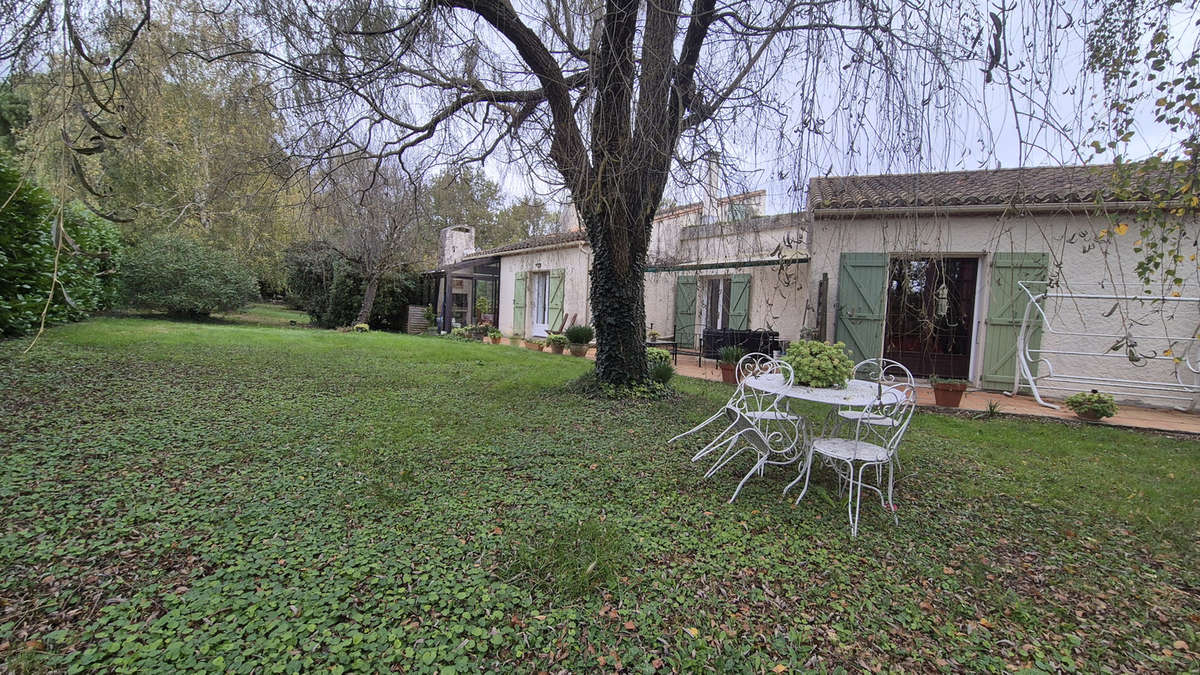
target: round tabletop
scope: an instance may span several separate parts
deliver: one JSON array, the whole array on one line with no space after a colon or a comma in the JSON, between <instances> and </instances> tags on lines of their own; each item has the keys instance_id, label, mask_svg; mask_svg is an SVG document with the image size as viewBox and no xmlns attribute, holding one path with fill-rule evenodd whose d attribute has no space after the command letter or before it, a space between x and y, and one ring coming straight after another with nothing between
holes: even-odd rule
<instances>
[{"instance_id":1,"label":"round tabletop","mask_svg":"<svg viewBox=\"0 0 1200 675\"><path fill-rule=\"evenodd\" d=\"M843 405L855 407L865 407L877 399L881 386L875 382L860 380L849 380L846 387L841 389L812 387L798 385L784 386L782 376L777 374L767 374L749 377L745 381L746 385L761 391L780 394L790 398L834 405Z\"/></svg>"}]
</instances>

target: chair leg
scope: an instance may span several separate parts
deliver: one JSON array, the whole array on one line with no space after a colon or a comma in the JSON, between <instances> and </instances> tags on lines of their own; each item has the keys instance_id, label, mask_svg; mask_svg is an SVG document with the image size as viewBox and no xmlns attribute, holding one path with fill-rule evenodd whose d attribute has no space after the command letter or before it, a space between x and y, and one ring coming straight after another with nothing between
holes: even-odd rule
<instances>
[{"instance_id":1,"label":"chair leg","mask_svg":"<svg viewBox=\"0 0 1200 675\"><path fill-rule=\"evenodd\" d=\"M691 460L693 462L697 461L728 441L723 440L726 434L734 427L731 423L717 435L713 440L694 455Z\"/></svg>"},{"instance_id":2,"label":"chair leg","mask_svg":"<svg viewBox=\"0 0 1200 675\"><path fill-rule=\"evenodd\" d=\"M855 475L853 464L848 462L850 470L851 483L848 496L848 509L850 517L852 532L852 538L857 536L858 523L861 505L862 474L867 465L860 466L858 473L858 481L853 480Z\"/></svg>"},{"instance_id":3,"label":"chair leg","mask_svg":"<svg viewBox=\"0 0 1200 675\"><path fill-rule=\"evenodd\" d=\"M723 411L718 411L717 413L711 416L703 422L689 430L682 433L668 440L667 443L672 443L689 435L697 432L718 419L723 415Z\"/></svg>"},{"instance_id":4,"label":"chair leg","mask_svg":"<svg viewBox=\"0 0 1200 675\"><path fill-rule=\"evenodd\" d=\"M893 467L889 462L889 478L887 498L887 505L893 516L894 522L898 527L898 516L897 509L894 503L893 497L894 475Z\"/></svg>"},{"instance_id":5,"label":"chair leg","mask_svg":"<svg viewBox=\"0 0 1200 675\"><path fill-rule=\"evenodd\" d=\"M734 435L727 443L728 446L714 465L705 473L705 478L709 478L740 454L746 446L738 446L737 442L741 437L741 433Z\"/></svg>"},{"instance_id":6,"label":"chair leg","mask_svg":"<svg viewBox=\"0 0 1200 675\"><path fill-rule=\"evenodd\" d=\"M812 455L810 454L809 458L802 470L801 474L784 489L785 495L802 477L804 480L804 485L794 504L798 504L806 494L812 469Z\"/></svg>"},{"instance_id":7,"label":"chair leg","mask_svg":"<svg viewBox=\"0 0 1200 675\"><path fill-rule=\"evenodd\" d=\"M729 501L732 504L736 499L742 488L749 478L756 473L761 473L763 467L767 458L764 456L760 455L755 464L742 478Z\"/></svg>"}]
</instances>

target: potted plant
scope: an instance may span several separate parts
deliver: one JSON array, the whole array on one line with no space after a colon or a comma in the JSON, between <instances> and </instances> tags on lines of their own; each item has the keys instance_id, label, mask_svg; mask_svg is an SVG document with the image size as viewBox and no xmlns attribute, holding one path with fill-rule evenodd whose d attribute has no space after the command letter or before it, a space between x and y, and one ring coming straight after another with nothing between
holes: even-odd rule
<instances>
[{"instance_id":1,"label":"potted plant","mask_svg":"<svg viewBox=\"0 0 1200 675\"><path fill-rule=\"evenodd\" d=\"M655 330L649 330L647 336L648 334L648 341L652 343L657 342L660 336L659 332Z\"/></svg>"},{"instance_id":2,"label":"potted plant","mask_svg":"<svg viewBox=\"0 0 1200 675\"><path fill-rule=\"evenodd\" d=\"M425 331L426 333L435 334L438 332L436 322L436 314L433 305L427 305L422 312L427 325Z\"/></svg>"},{"instance_id":3,"label":"potted plant","mask_svg":"<svg viewBox=\"0 0 1200 675\"><path fill-rule=\"evenodd\" d=\"M521 346L522 340L522 334L519 332L514 332L510 338L510 345L515 347L516 346Z\"/></svg>"},{"instance_id":4,"label":"potted plant","mask_svg":"<svg viewBox=\"0 0 1200 675\"><path fill-rule=\"evenodd\" d=\"M737 364L745 354L745 350L742 347L734 345L727 345L719 349L719 367L722 374L723 383L736 384L736 376L735 369Z\"/></svg>"},{"instance_id":5,"label":"potted plant","mask_svg":"<svg viewBox=\"0 0 1200 675\"><path fill-rule=\"evenodd\" d=\"M1080 392L1072 395L1065 399L1064 404L1072 410L1079 417L1086 420L1096 421L1106 417L1114 416L1118 410L1112 395L1105 393L1101 393L1094 389L1089 392Z\"/></svg>"},{"instance_id":6,"label":"potted plant","mask_svg":"<svg viewBox=\"0 0 1200 675\"><path fill-rule=\"evenodd\" d=\"M526 348L535 351L541 351L545 348L546 344L543 340L533 339L526 338L523 343Z\"/></svg>"},{"instance_id":7,"label":"potted plant","mask_svg":"<svg viewBox=\"0 0 1200 675\"><path fill-rule=\"evenodd\" d=\"M968 384L968 380L948 378L940 378L933 374L930 378L930 383L934 393L936 405L943 407L958 407L964 392Z\"/></svg>"},{"instance_id":8,"label":"potted plant","mask_svg":"<svg viewBox=\"0 0 1200 675\"><path fill-rule=\"evenodd\" d=\"M794 375L793 384L817 388L844 388L853 373L854 363L845 351L845 345L841 342L831 343L815 340L798 340L790 343L782 359L792 367Z\"/></svg>"},{"instance_id":9,"label":"potted plant","mask_svg":"<svg viewBox=\"0 0 1200 675\"><path fill-rule=\"evenodd\" d=\"M586 356L589 344L594 336L594 331L591 326L583 325L577 325L566 328L565 335L568 341L570 352L573 356L580 357Z\"/></svg>"},{"instance_id":10,"label":"potted plant","mask_svg":"<svg viewBox=\"0 0 1200 675\"><path fill-rule=\"evenodd\" d=\"M500 344L503 336L502 333L494 328L493 328L488 331L488 338L492 344Z\"/></svg>"},{"instance_id":11,"label":"potted plant","mask_svg":"<svg viewBox=\"0 0 1200 675\"><path fill-rule=\"evenodd\" d=\"M562 354L569 343L568 338L563 334L549 334L546 341L551 351L556 354Z\"/></svg>"}]
</instances>

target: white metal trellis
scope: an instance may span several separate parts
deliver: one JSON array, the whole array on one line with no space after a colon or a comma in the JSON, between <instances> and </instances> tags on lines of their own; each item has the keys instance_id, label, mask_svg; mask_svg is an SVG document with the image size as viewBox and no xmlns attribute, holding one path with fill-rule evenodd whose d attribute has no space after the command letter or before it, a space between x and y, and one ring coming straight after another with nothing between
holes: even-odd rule
<instances>
[{"instance_id":1,"label":"white metal trellis","mask_svg":"<svg viewBox=\"0 0 1200 675\"><path fill-rule=\"evenodd\" d=\"M1014 385L1009 395L1015 395L1022 386L1027 386L1038 403L1056 410L1059 406L1043 401L1041 390L1078 391L1081 385L1117 395L1124 394L1187 403L1179 408L1194 411L1200 403L1200 327L1193 328L1188 336L1170 336L1165 323L1163 333L1155 335L1133 334L1131 326L1125 334L1059 330L1046 314L1046 300L1067 300L1079 303L1113 301L1115 310L1121 302L1136 301L1167 304L1192 302L1200 304L1200 297L1135 295L1109 292L1081 293L1049 287L1049 283L1021 281L1019 285L1028 297L1018 337ZM1171 362L1174 379L1129 379L1082 372L1056 372L1055 357L1077 357L1101 359L1126 359L1134 365L1144 361L1143 365L1156 361ZM1067 346L1045 348L1031 346L1030 335L1040 327L1043 340L1050 335L1065 336L1069 345L1075 345L1082 339L1113 339L1115 343L1103 351ZM1136 351L1141 341L1170 345L1170 353Z\"/></svg>"}]
</instances>

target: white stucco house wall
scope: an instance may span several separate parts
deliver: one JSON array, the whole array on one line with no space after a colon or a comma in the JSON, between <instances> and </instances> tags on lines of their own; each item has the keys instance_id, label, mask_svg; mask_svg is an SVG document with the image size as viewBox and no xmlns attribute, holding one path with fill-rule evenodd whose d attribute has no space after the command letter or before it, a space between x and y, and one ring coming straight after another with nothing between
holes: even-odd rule
<instances>
[{"instance_id":1,"label":"white stucco house wall","mask_svg":"<svg viewBox=\"0 0 1200 675\"><path fill-rule=\"evenodd\" d=\"M1148 290L1136 274L1138 235L1136 228L1119 228L1140 204L1112 200L1107 191L1112 177L1104 168L1048 167L985 171L815 178L810 182L809 211L812 221L809 305L823 308L813 317L826 338L844 341L858 358L881 355L899 360L919 376L961 377L984 389L1010 390L1014 384L1017 338L1029 299L1018 283L1056 294L1042 303L1046 315L1032 341L1035 373L1057 375L1038 382L1042 395L1056 397L1093 388L1143 403L1185 403L1192 397L1185 392L1120 385L1124 382L1195 382L1188 359L1197 359L1195 338L1200 322L1200 294L1196 262L1187 260L1184 285Z\"/></svg>"}]
</instances>

